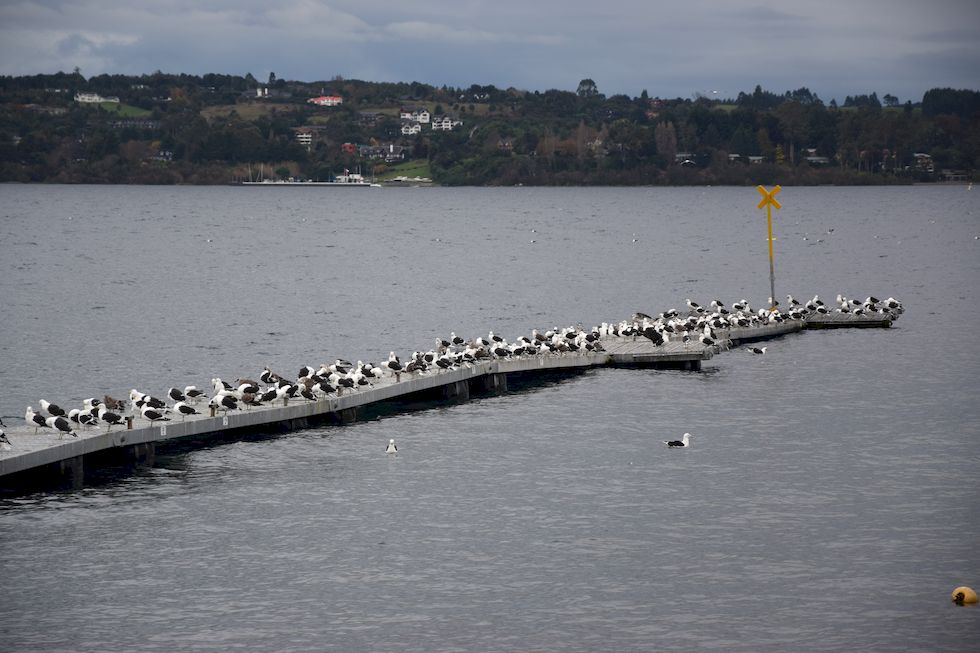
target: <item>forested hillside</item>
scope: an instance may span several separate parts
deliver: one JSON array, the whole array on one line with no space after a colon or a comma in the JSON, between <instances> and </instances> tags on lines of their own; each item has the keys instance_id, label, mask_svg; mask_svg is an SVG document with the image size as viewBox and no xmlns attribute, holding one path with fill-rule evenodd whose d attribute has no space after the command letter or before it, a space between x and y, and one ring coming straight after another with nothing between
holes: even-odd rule
<instances>
[{"instance_id":1,"label":"forested hillside","mask_svg":"<svg viewBox=\"0 0 980 653\"><path fill-rule=\"evenodd\" d=\"M214 74L199 76L157 73L139 76L101 75L87 79L78 72L0 78L0 181L86 183L220 184L259 176L327 180L347 169L382 178L409 171L447 185L710 184L875 184L970 179L980 164L980 91L935 88L914 101L874 93L825 102L805 87L780 94L757 88L726 100L704 98L664 99L644 91L637 97L603 95L594 80L584 79L575 91L527 91L475 85L465 88L438 87L417 83L385 83L340 79L305 82Z\"/></svg>"}]
</instances>

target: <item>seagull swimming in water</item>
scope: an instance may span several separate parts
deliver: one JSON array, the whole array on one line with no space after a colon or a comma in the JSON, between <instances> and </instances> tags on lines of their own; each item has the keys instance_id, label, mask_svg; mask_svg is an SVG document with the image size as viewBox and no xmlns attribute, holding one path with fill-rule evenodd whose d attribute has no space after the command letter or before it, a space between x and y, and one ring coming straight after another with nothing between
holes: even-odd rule
<instances>
[{"instance_id":1,"label":"seagull swimming in water","mask_svg":"<svg viewBox=\"0 0 980 653\"><path fill-rule=\"evenodd\" d=\"M397 447L395 443L394 439L390 439L385 451L388 454L397 453Z\"/></svg>"},{"instance_id":2,"label":"seagull swimming in water","mask_svg":"<svg viewBox=\"0 0 980 653\"><path fill-rule=\"evenodd\" d=\"M745 348L754 354L765 354L767 349L766 345L760 348L752 346L750 346Z\"/></svg>"},{"instance_id":3,"label":"seagull swimming in water","mask_svg":"<svg viewBox=\"0 0 980 653\"><path fill-rule=\"evenodd\" d=\"M685 432L681 440L664 441L664 444L671 448L677 448L688 447L690 444L689 439L690 441L691 434Z\"/></svg>"}]
</instances>

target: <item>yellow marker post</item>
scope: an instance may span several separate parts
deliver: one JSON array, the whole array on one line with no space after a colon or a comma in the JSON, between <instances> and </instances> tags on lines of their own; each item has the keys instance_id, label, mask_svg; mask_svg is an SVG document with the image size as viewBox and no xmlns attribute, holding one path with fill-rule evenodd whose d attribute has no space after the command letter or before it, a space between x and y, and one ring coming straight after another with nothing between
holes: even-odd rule
<instances>
[{"instance_id":1,"label":"yellow marker post","mask_svg":"<svg viewBox=\"0 0 980 653\"><path fill-rule=\"evenodd\" d=\"M760 185L756 190L761 194L763 198L757 206L760 210L765 206L767 210L768 242L770 269L771 294L770 297L771 302L770 311L775 313L776 309L776 297L774 289L774 265L773 244L771 210L774 205L776 209L781 209L781 205L775 197L782 189L779 185L774 186L772 191L768 191L765 187Z\"/></svg>"}]
</instances>

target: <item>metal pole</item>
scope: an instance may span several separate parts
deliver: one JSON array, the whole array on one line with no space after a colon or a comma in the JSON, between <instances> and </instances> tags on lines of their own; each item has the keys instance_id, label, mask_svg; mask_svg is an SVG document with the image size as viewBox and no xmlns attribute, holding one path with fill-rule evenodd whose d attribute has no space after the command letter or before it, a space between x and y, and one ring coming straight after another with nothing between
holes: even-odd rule
<instances>
[{"instance_id":1,"label":"metal pole","mask_svg":"<svg viewBox=\"0 0 980 653\"><path fill-rule=\"evenodd\" d=\"M775 311L777 302L775 294L774 275L774 260L773 247L772 224L772 206L778 209L782 206L774 196L782 190L779 185L774 186L771 192L761 185L756 188L762 197L762 199L756 207L760 209L766 206L767 212L767 219L768 239L770 270L770 311Z\"/></svg>"},{"instance_id":2,"label":"metal pole","mask_svg":"<svg viewBox=\"0 0 980 653\"><path fill-rule=\"evenodd\" d=\"M770 297L771 305L770 307L771 311L775 311L776 297L774 289L774 263L773 244L772 227L771 214L772 208L771 204L767 204L768 245L769 251L770 275L771 293Z\"/></svg>"}]
</instances>

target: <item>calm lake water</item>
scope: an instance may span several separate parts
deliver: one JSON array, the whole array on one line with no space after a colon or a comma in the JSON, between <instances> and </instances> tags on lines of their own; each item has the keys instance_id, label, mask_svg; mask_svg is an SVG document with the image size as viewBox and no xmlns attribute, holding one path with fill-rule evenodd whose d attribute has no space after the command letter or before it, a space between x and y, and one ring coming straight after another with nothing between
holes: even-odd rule
<instances>
[{"instance_id":1,"label":"calm lake water","mask_svg":"<svg viewBox=\"0 0 980 653\"><path fill-rule=\"evenodd\" d=\"M338 427L324 427L158 457L157 467L76 492L39 494L0 503L0 651L895 651L974 650L980 630L980 609L954 607L948 595L959 584L980 588L980 349L975 338L980 308L980 191L961 186L901 188L785 188L775 215L777 294L900 298L909 310L891 330L810 331L772 341L765 357L738 350L715 356L700 373L601 369L493 397ZM44 398L63 405L135 387L159 395L170 386L257 375L264 365L290 372L339 357L370 360L430 347L437 336L502 334L509 338L558 325L590 325L684 305L684 299L764 302L769 290L765 216L754 188L554 189L271 189L0 185L0 412L8 426L21 426L25 406ZM661 442L694 433L690 449L670 451ZM400 444L397 457L382 453L389 437Z\"/></svg>"}]
</instances>

